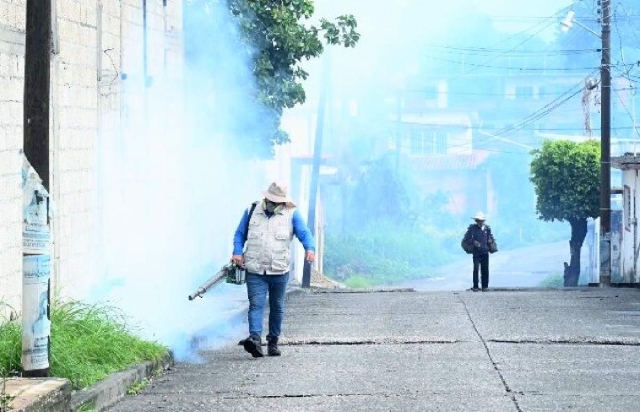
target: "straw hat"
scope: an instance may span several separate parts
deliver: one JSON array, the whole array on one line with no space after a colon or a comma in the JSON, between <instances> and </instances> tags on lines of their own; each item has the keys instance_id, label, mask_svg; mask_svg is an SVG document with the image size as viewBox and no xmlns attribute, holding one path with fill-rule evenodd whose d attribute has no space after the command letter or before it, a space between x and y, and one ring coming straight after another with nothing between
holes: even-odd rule
<instances>
[{"instance_id":1,"label":"straw hat","mask_svg":"<svg viewBox=\"0 0 640 412\"><path fill-rule=\"evenodd\" d=\"M482 212L477 212L475 216L471 219L482 221L486 221L486 217L484 213Z\"/></svg>"},{"instance_id":2,"label":"straw hat","mask_svg":"<svg viewBox=\"0 0 640 412\"><path fill-rule=\"evenodd\" d=\"M286 186L275 182L273 182L263 194L265 198L275 203L285 203L289 207L294 207L296 206L292 199L288 195Z\"/></svg>"}]
</instances>

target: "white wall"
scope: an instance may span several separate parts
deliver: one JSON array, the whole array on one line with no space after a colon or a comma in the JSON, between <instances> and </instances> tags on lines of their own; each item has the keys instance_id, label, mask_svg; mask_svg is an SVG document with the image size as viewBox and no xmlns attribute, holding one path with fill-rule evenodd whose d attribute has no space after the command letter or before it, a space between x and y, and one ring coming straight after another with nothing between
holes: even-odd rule
<instances>
[{"instance_id":1,"label":"white wall","mask_svg":"<svg viewBox=\"0 0 640 412\"><path fill-rule=\"evenodd\" d=\"M26 4L24 0L0 0L0 301L18 308L21 291L22 251L21 224L22 211L21 206L21 179L20 175L21 161L23 114L22 99L24 76L24 41ZM0 308L0 317L7 312L6 308Z\"/></svg>"},{"instance_id":2,"label":"white wall","mask_svg":"<svg viewBox=\"0 0 640 412\"><path fill-rule=\"evenodd\" d=\"M93 251L97 221L97 152L102 140L114 136L121 124L122 72L135 76L142 74L142 0L55 0L54 5L54 41L57 46L51 62L51 192L56 212L52 226L54 240L52 253L54 286L61 294L81 297L87 293L92 273ZM21 226L20 151L22 147L22 99L24 76L24 39L26 12L26 0L0 0L0 299L19 310L21 290ZM162 0L147 0L149 37L149 74L157 77L168 68L180 71L180 65L173 64L181 59L182 0L168 0L165 8Z\"/></svg>"},{"instance_id":3,"label":"white wall","mask_svg":"<svg viewBox=\"0 0 640 412\"><path fill-rule=\"evenodd\" d=\"M640 264L634 255L640 241L640 233L638 233L637 217L639 213L638 208L640 205L640 182L638 170L625 170L623 173L623 187L628 186L630 190L630 196L628 204L623 206L623 225L622 256L622 270L624 282L638 282L637 270L640 269Z\"/></svg>"}]
</instances>

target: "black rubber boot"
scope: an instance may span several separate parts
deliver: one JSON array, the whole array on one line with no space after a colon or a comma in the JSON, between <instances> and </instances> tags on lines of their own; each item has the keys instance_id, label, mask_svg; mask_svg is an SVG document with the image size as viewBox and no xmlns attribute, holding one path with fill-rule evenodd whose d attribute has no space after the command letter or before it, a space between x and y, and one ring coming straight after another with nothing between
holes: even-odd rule
<instances>
[{"instance_id":1,"label":"black rubber boot","mask_svg":"<svg viewBox=\"0 0 640 412\"><path fill-rule=\"evenodd\" d=\"M281 352L279 348L278 347L278 338L268 338L267 340L268 344L267 345L268 351L268 355L271 356L281 356Z\"/></svg>"},{"instance_id":2,"label":"black rubber boot","mask_svg":"<svg viewBox=\"0 0 640 412\"><path fill-rule=\"evenodd\" d=\"M264 355L262 350L261 341L261 337L255 335L251 335L242 342L244 349L251 354L254 358L259 357L263 357Z\"/></svg>"}]
</instances>

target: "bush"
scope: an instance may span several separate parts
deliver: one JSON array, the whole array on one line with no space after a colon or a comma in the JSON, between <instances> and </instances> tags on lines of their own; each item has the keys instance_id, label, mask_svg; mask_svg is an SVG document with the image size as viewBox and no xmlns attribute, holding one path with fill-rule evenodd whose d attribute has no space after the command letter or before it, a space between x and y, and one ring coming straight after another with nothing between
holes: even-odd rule
<instances>
[{"instance_id":1,"label":"bush","mask_svg":"<svg viewBox=\"0 0 640 412\"><path fill-rule=\"evenodd\" d=\"M91 385L105 378L112 373L124 370L133 365L144 361L159 360L168 353L167 348L157 343L145 341L134 335L127 324L125 316L115 308L102 306L90 305L78 302L52 305L50 375L69 379L74 389L81 389ZM13 321L0 325L0 371L5 374L20 369L21 361L21 330L20 323Z\"/></svg>"},{"instance_id":2,"label":"bush","mask_svg":"<svg viewBox=\"0 0 640 412\"><path fill-rule=\"evenodd\" d=\"M359 276L352 276L345 281L346 286L353 289L365 289L369 288L374 285L367 279L363 277Z\"/></svg>"},{"instance_id":3,"label":"bush","mask_svg":"<svg viewBox=\"0 0 640 412\"><path fill-rule=\"evenodd\" d=\"M428 277L431 268L450 261L453 255L449 253L451 239L448 234L441 234L434 230L431 234L427 231L398 226L387 222L381 222L355 233L340 235L328 235L326 239L324 265L326 275L340 281L346 281L351 278L360 278L365 279L371 284L393 283L404 280ZM463 236L457 232L457 237ZM459 239L455 241L457 247Z\"/></svg>"},{"instance_id":4,"label":"bush","mask_svg":"<svg viewBox=\"0 0 640 412\"><path fill-rule=\"evenodd\" d=\"M564 285L564 280L563 275L553 275L546 278L541 281L539 286L541 287L548 288L562 288Z\"/></svg>"}]
</instances>

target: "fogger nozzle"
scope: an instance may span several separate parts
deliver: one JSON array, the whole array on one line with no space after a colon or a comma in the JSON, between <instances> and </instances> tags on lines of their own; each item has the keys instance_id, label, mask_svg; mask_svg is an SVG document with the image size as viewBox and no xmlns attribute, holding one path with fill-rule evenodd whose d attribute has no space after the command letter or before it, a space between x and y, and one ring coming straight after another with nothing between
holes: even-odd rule
<instances>
[{"instance_id":1,"label":"fogger nozzle","mask_svg":"<svg viewBox=\"0 0 640 412\"><path fill-rule=\"evenodd\" d=\"M231 262L221 268L221 269L216 275L209 279L203 284L192 294L187 297L191 301L197 297L201 297L209 290L218 284L226 280L227 283L240 284L245 283L245 273L244 269L240 268L232 262Z\"/></svg>"},{"instance_id":2,"label":"fogger nozzle","mask_svg":"<svg viewBox=\"0 0 640 412\"><path fill-rule=\"evenodd\" d=\"M201 297L202 299L202 294L206 293L206 290L201 287L196 291L196 292L188 296L188 298L190 301L195 299L197 297Z\"/></svg>"}]
</instances>

